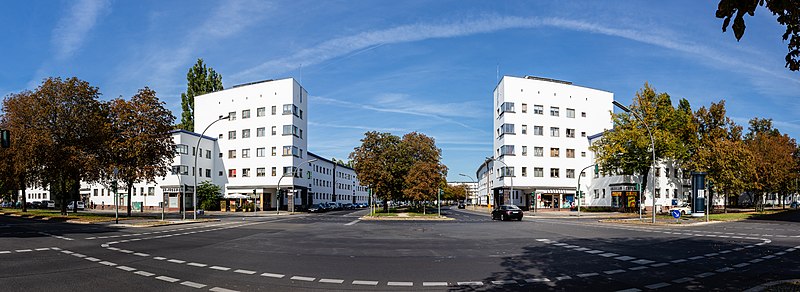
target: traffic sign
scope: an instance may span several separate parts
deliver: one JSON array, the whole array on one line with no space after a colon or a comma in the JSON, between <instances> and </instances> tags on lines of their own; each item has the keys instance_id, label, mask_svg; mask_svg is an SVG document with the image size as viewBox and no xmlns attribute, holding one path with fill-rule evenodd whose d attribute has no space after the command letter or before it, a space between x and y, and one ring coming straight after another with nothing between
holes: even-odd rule
<instances>
[{"instance_id":1,"label":"traffic sign","mask_svg":"<svg viewBox=\"0 0 800 292\"><path fill-rule=\"evenodd\" d=\"M672 210L671 213L672 216L677 219L680 218L681 214L680 210Z\"/></svg>"}]
</instances>

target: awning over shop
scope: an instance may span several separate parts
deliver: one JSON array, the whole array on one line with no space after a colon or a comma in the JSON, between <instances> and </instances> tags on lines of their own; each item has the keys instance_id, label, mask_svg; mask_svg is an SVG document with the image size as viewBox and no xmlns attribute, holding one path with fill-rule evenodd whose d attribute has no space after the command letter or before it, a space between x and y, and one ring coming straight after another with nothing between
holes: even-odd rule
<instances>
[{"instance_id":1,"label":"awning over shop","mask_svg":"<svg viewBox=\"0 0 800 292\"><path fill-rule=\"evenodd\" d=\"M226 199L250 199L251 197L246 195L240 194L225 194L224 197Z\"/></svg>"}]
</instances>

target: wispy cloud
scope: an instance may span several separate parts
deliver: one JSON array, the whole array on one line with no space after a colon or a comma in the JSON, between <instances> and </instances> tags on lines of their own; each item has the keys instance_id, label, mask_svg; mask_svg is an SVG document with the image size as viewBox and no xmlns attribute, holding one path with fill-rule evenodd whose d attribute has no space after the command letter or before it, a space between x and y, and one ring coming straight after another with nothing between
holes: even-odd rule
<instances>
[{"instance_id":1,"label":"wispy cloud","mask_svg":"<svg viewBox=\"0 0 800 292\"><path fill-rule=\"evenodd\" d=\"M456 120L454 117L475 117L477 111L471 106L461 103L451 103L439 104L427 103L411 100L407 95L401 94L382 94L373 102L357 103L319 96L310 96L310 99L316 104L326 104L349 108L368 110L385 113L394 113L433 118L445 122L457 125L478 132L484 133L485 131Z\"/></svg>"},{"instance_id":2,"label":"wispy cloud","mask_svg":"<svg viewBox=\"0 0 800 292\"><path fill-rule=\"evenodd\" d=\"M308 124L309 126L318 127L332 128L345 129L359 130L368 131L391 132L407 132L407 129L389 127L391 128L375 127L364 126L350 125L345 125L340 123L334 122L324 123L320 123L309 121Z\"/></svg>"},{"instance_id":3,"label":"wispy cloud","mask_svg":"<svg viewBox=\"0 0 800 292\"><path fill-rule=\"evenodd\" d=\"M717 65L723 65L756 79L760 79L759 75L765 75L800 85L800 80L787 75L784 70L772 70L757 63L748 61L744 58L727 55L711 47L683 40L671 34L654 34L652 29L644 30L629 28L617 28L587 21L556 18L522 17L490 15L475 18L445 23L419 23L372 31L332 39L282 58L268 61L232 75L233 79L252 80L254 76L274 75L292 70L301 66L310 66L380 45L420 41L430 39L459 37L510 29L524 29L550 27L618 37L680 52Z\"/></svg>"},{"instance_id":4,"label":"wispy cloud","mask_svg":"<svg viewBox=\"0 0 800 292\"><path fill-rule=\"evenodd\" d=\"M80 0L74 1L67 14L62 17L58 22L52 33L51 41L54 45L56 60L64 60L70 58L79 50L92 29L96 24L100 16L108 12L110 8L108 0Z\"/></svg>"}]
</instances>

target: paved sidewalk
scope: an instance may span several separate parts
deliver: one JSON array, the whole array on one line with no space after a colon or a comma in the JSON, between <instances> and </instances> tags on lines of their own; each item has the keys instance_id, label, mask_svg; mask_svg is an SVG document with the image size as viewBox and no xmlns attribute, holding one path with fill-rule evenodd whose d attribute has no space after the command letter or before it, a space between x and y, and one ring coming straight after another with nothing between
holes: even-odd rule
<instances>
[{"instance_id":1,"label":"paved sidewalk","mask_svg":"<svg viewBox=\"0 0 800 292\"><path fill-rule=\"evenodd\" d=\"M534 212L534 210L524 211L524 217L551 218L596 218L600 219L621 218L631 218L635 214L615 212L581 212L566 210L561 211L552 209L538 209ZM451 207L451 210L465 211L476 214L490 214L492 209L485 206L475 206L474 211L472 206L468 206L464 209L456 209ZM638 219L638 214L636 216Z\"/></svg>"}]
</instances>

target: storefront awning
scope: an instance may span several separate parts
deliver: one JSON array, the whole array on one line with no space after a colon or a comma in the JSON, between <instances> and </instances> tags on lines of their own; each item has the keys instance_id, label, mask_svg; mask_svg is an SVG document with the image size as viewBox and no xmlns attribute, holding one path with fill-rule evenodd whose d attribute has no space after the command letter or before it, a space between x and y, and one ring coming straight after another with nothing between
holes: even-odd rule
<instances>
[{"instance_id":1,"label":"storefront awning","mask_svg":"<svg viewBox=\"0 0 800 292\"><path fill-rule=\"evenodd\" d=\"M224 197L226 199L250 199L251 197L246 195L240 194L225 194Z\"/></svg>"}]
</instances>

